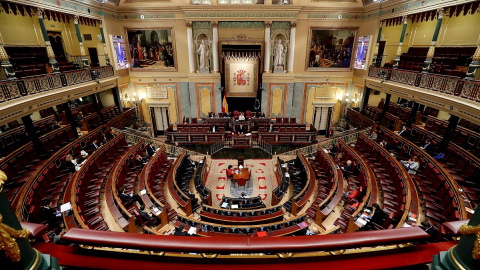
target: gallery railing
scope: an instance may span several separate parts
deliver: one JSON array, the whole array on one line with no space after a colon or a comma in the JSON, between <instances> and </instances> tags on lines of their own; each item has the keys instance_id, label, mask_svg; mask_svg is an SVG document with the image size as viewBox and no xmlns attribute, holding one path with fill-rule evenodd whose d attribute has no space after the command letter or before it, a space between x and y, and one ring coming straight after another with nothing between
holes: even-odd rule
<instances>
[{"instance_id":1,"label":"gallery railing","mask_svg":"<svg viewBox=\"0 0 480 270\"><path fill-rule=\"evenodd\" d=\"M422 88L428 90L440 92L449 95L455 96L480 103L480 81L464 79L457 77L439 74L423 73L407 70L396 69L371 66L369 69L369 76L380 79Z\"/></svg>"},{"instance_id":2,"label":"gallery railing","mask_svg":"<svg viewBox=\"0 0 480 270\"><path fill-rule=\"evenodd\" d=\"M38 93L75 85L109 77L114 76L113 66L104 66L102 67L97 67L89 69L83 69L75 70L59 73L39 75L26 77L19 79L0 81L0 103L6 101L24 96L31 95Z\"/></svg>"},{"instance_id":3,"label":"gallery railing","mask_svg":"<svg viewBox=\"0 0 480 270\"><path fill-rule=\"evenodd\" d=\"M115 134L124 134L126 141L130 144L135 144L142 140L145 140L145 142L153 145L157 148L164 146L168 155L171 156L178 157L181 153L185 152L189 155L199 155L204 156L204 154L197 152L184 148L177 146L168 144L156 139L149 136L142 132L136 132L133 130L126 130L122 129L112 128L112 130L115 130Z\"/></svg>"},{"instance_id":4,"label":"gallery railing","mask_svg":"<svg viewBox=\"0 0 480 270\"><path fill-rule=\"evenodd\" d=\"M324 149L328 149L337 144L338 140L342 140L348 144L355 143L360 133L367 135L370 133L371 127L367 128L363 129L353 132L351 131L341 136L335 137L331 139L323 141L319 143L300 148L286 152L280 154L283 155L295 155L297 151L301 153L306 156L310 156L316 154L319 145Z\"/></svg>"}]
</instances>

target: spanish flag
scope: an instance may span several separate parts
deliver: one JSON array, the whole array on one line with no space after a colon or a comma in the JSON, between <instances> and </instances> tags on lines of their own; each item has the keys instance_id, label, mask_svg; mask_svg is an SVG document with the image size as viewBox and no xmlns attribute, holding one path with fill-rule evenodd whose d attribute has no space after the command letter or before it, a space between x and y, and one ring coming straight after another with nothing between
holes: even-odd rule
<instances>
[{"instance_id":1,"label":"spanish flag","mask_svg":"<svg viewBox=\"0 0 480 270\"><path fill-rule=\"evenodd\" d=\"M222 111L225 112L223 113L228 112L228 105L225 94L223 99L222 106Z\"/></svg>"}]
</instances>

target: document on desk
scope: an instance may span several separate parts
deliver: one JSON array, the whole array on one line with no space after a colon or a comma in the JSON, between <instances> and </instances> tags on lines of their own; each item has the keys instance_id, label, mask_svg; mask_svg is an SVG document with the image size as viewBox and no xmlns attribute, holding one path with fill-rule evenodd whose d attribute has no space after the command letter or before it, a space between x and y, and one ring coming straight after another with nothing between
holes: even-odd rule
<instances>
[{"instance_id":1,"label":"document on desk","mask_svg":"<svg viewBox=\"0 0 480 270\"><path fill-rule=\"evenodd\" d=\"M190 227L189 231L188 229L188 234L191 235L192 235L196 234L197 228L195 227Z\"/></svg>"},{"instance_id":2,"label":"document on desk","mask_svg":"<svg viewBox=\"0 0 480 270\"><path fill-rule=\"evenodd\" d=\"M238 209L238 204L233 204L232 206L231 204L231 209Z\"/></svg>"},{"instance_id":3,"label":"document on desk","mask_svg":"<svg viewBox=\"0 0 480 270\"><path fill-rule=\"evenodd\" d=\"M145 195L147 192L145 189L140 191L140 195Z\"/></svg>"},{"instance_id":4,"label":"document on desk","mask_svg":"<svg viewBox=\"0 0 480 270\"><path fill-rule=\"evenodd\" d=\"M65 204L63 204L60 206L60 210L62 213L71 209L72 209L71 203L69 202Z\"/></svg>"},{"instance_id":5,"label":"document on desk","mask_svg":"<svg viewBox=\"0 0 480 270\"><path fill-rule=\"evenodd\" d=\"M225 201L223 204L222 202L221 208L226 208L228 205L227 201L226 203Z\"/></svg>"}]
</instances>

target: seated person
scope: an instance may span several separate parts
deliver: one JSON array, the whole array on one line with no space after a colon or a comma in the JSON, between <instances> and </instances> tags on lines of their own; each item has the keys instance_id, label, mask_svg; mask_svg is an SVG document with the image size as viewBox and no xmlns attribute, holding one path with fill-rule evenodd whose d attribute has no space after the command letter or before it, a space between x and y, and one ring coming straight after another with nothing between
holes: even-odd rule
<instances>
[{"instance_id":1,"label":"seated person","mask_svg":"<svg viewBox=\"0 0 480 270\"><path fill-rule=\"evenodd\" d=\"M402 165L407 169L409 174L416 174L416 172L419 168L420 167L419 160L417 156L413 156L412 158L407 161L401 161Z\"/></svg>"},{"instance_id":2,"label":"seated person","mask_svg":"<svg viewBox=\"0 0 480 270\"><path fill-rule=\"evenodd\" d=\"M68 154L65 159L66 162L65 165L70 172L73 173L76 171L76 167L78 163L77 164L76 158L75 160L71 154Z\"/></svg>"},{"instance_id":3,"label":"seated person","mask_svg":"<svg viewBox=\"0 0 480 270\"><path fill-rule=\"evenodd\" d=\"M267 132L273 132L274 130L273 123L270 123L269 128L268 126Z\"/></svg>"},{"instance_id":4,"label":"seated person","mask_svg":"<svg viewBox=\"0 0 480 270\"><path fill-rule=\"evenodd\" d=\"M258 117L261 118L265 118L265 113L263 112L261 112Z\"/></svg>"},{"instance_id":5,"label":"seated person","mask_svg":"<svg viewBox=\"0 0 480 270\"><path fill-rule=\"evenodd\" d=\"M54 130L55 130L60 127L59 123L56 121L54 121L51 127L53 131Z\"/></svg>"},{"instance_id":6,"label":"seated person","mask_svg":"<svg viewBox=\"0 0 480 270\"><path fill-rule=\"evenodd\" d=\"M306 235L315 235L319 234L319 230L315 227L313 226L306 231Z\"/></svg>"},{"instance_id":7,"label":"seated person","mask_svg":"<svg viewBox=\"0 0 480 270\"><path fill-rule=\"evenodd\" d=\"M244 124L240 124L238 128L237 129L237 134L245 134L246 132L246 130L244 126L242 125Z\"/></svg>"},{"instance_id":8,"label":"seated person","mask_svg":"<svg viewBox=\"0 0 480 270\"><path fill-rule=\"evenodd\" d=\"M174 235L177 236L188 236L188 234L185 228L185 224L184 226L183 224L179 226L175 231Z\"/></svg>"},{"instance_id":9,"label":"seated person","mask_svg":"<svg viewBox=\"0 0 480 270\"><path fill-rule=\"evenodd\" d=\"M423 222L422 220L420 227L427 233L432 237L438 236L437 235L437 229L428 222L430 221L425 220Z\"/></svg>"},{"instance_id":10,"label":"seated person","mask_svg":"<svg viewBox=\"0 0 480 270\"><path fill-rule=\"evenodd\" d=\"M224 118L229 118L230 117L230 113L228 112L224 112Z\"/></svg>"},{"instance_id":11,"label":"seated person","mask_svg":"<svg viewBox=\"0 0 480 270\"><path fill-rule=\"evenodd\" d=\"M344 196L343 196L346 201L353 201L357 196L359 192L358 187L355 185L353 185L349 187L347 192L344 193Z\"/></svg>"},{"instance_id":12,"label":"seated person","mask_svg":"<svg viewBox=\"0 0 480 270\"><path fill-rule=\"evenodd\" d=\"M218 127L216 125L212 125L210 128L210 131L213 132L217 132L218 131Z\"/></svg>"},{"instance_id":13,"label":"seated person","mask_svg":"<svg viewBox=\"0 0 480 270\"><path fill-rule=\"evenodd\" d=\"M227 170L226 173L228 179L234 178L233 177L234 174L233 167L232 165L229 165Z\"/></svg>"},{"instance_id":14,"label":"seated person","mask_svg":"<svg viewBox=\"0 0 480 270\"><path fill-rule=\"evenodd\" d=\"M405 124L402 128L402 130L398 132L398 136L399 134L400 136L405 138L408 134L408 131L406 126Z\"/></svg>"},{"instance_id":15,"label":"seated person","mask_svg":"<svg viewBox=\"0 0 480 270\"><path fill-rule=\"evenodd\" d=\"M42 221L46 221L49 229L52 229L58 226L62 221L62 216L61 212L54 208L51 201L45 201L45 202L40 211L40 217Z\"/></svg>"},{"instance_id":16,"label":"seated person","mask_svg":"<svg viewBox=\"0 0 480 270\"><path fill-rule=\"evenodd\" d=\"M152 214L145 211L145 207L143 204L141 207L140 205L139 212L138 210L140 216L142 217L143 221L148 222L146 223L150 226L154 226L158 224L159 224L160 220L157 216Z\"/></svg>"},{"instance_id":17,"label":"seated person","mask_svg":"<svg viewBox=\"0 0 480 270\"><path fill-rule=\"evenodd\" d=\"M118 191L120 192L119 196L121 200L124 205L137 202L141 205L143 205L143 202L141 198L138 194L128 193L126 193L126 189L123 187Z\"/></svg>"},{"instance_id":18,"label":"seated person","mask_svg":"<svg viewBox=\"0 0 480 270\"><path fill-rule=\"evenodd\" d=\"M379 143L380 145L381 146L387 150L388 150L389 146L389 145L386 139L384 139Z\"/></svg>"},{"instance_id":19,"label":"seated person","mask_svg":"<svg viewBox=\"0 0 480 270\"><path fill-rule=\"evenodd\" d=\"M423 150L428 153L431 150L432 146L431 140L427 138L425 141L424 145L419 148L423 149Z\"/></svg>"},{"instance_id":20,"label":"seated person","mask_svg":"<svg viewBox=\"0 0 480 270\"><path fill-rule=\"evenodd\" d=\"M182 120L183 124L188 124L189 122L188 117L184 116L183 121Z\"/></svg>"},{"instance_id":21,"label":"seated person","mask_svg":"<svg viewBox=\"0 0 480 270\"><path fill-rule=\"evenodd\" d=\"M151 157L155 154L156 150L154 146L151 144L147 144L146 148L147 154Z\"/></svg>"},{"instance_id":22,"label":"seated person","mask_svg":"<svg viewBox=\"0 0 480 270\"><path fill-rule=\"evenodd\" d=\"M135 164L138 166L143 166L144 164L144 159L142 158L140 154L136 154L135 159Z\"/></svg>"},{"instance_id":23,"label":"seated person","mask_svg":"<svg viewBox=\"0 0 480 270\"><path fill-rule=\"evenodd\" d=\"M347 160L346 165L342 166L341 169L341 170L345 177L347 177L351 174L353 169L353 165L351 160Z\"/></svg>"},{"instance_id":24,"label":"seated person","mask_svg":"<svg viewBox=\"0 0 480 270\"><path fill-rule=\"evenodd\" d=\"M83 118L83 113L81 112L80 111L77 115L75 122L76 122L77 127L80 127L81 129L82 125L82 121L84 117Z\"/></svg>"},{"instance_id":25,"label":"seated person","mask_svg":"<svg viewBox=\"0 0 480 270\"><path fill-rule=\"evenodd\" d=\"M375 141L376 139L377 141L378 136L377 132L375 130L373 131L372 132L369 137L371 139Z\"/></svg>"},{"instance_id":26,"label":"seated person","mask_svg":"<svg viewBox=\"0 0 480 270\"><path fill-rule=\"evenodd\" d=\"M100 146L100 145L96 139L94 139L90 144L90 149L94 151L98 149Z\"/></svg>"},{"instance_id":27,"label":"seated person","mask_svg":"<svg viewBox=\"0 0 480 270\"><path fill-rule=\"evenodd\" d=\"M209 112L209 118L214 118L215 116L215 112Z\"/></svg>"},{"instance_id":28,"label":"seated person","mask_svg":"<svg viewBox=\"0 0 480 270\"><path fill-rule=\"evenodd\" d=\"M54 244L61 245L67 245L69 244L60 239L65 233L65 232L62 228L58 227L60 228L56 228L54 233L53 238L52 240Z\"/></svg>"},{"instance_id":29,"label":"seated person","mask_svg":"<svg viewBox=\"0 0 480 270\"><path fill-rule=\"evenodd\" d=\"M243 112L241 112L238 118L239 121L244 121L245 120L245 116Z\"/></svg>"}]
</instances>

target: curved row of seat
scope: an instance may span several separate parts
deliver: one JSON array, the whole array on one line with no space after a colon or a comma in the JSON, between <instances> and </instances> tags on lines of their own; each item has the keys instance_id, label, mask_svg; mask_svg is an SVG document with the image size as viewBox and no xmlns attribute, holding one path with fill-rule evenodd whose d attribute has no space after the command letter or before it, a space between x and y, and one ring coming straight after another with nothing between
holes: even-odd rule
<instances>
[{"instance_id":1,"label":"curved row of seat","mask_svg":"<svg viewBox=\"0 0 480 270\"><path fill-rule=\"evenodd\" d=\"M372 170L376 178L382 200L383 209L388 216L383 224L374 224L381 228L387 228L402 227L404 222L408 222L408 214L418 218L419 213L419 202L418 195L411 179L404 167L384 148L364 135L360 134L355 145L355 149L360 156L364 159ZM416 225L420 224L420 220L417 219Z\"/></svg>"},{"instance_id":2,"label":"curved row of seat","mask_svg":"<svg viewBox=\"0 0 480 270\"><path fill-rule=\"evenodd\" d=\"M321 224L328 215L332 212L334 208L341 200L343 195L344 178L340 169L331 156L326 153L323 149L319 148L314 158L309 160L311 166L316 176L318 184L317 190L318 192L315 200L306 212L317 224Z\"/></svg>"},{"instance_id":3,"label":"curved row of seat","mask_svg":"<svg viewBox=\"0 0 480 270\"><path fill-rule=\"evenodd\" d=\"M183 215L179 215L178 220L174 224L175 228L183 224L188 229L191 227L197 227L197 235L204 236L239 236L248 235L250 236L259 232L266 231L268 236L284 236L293 234L308 226L308 222L306 220L306 215L302 215L298 217L294 217L290 219L267 224L258 225L250 224L245 226L239 225L220 225L216 223L211 223L203 221L195 220Z\"/></svg>"},{"instance_id":4,"label":"curved row of seat","mask_svg":"<svg viewBox=\"0 0 480 270\"><path fill-rule=\"evenodd\" d=\"M20 125L16 127L5 132L0 134L0 157L4 157L8 155L12 152L26 144L30 142L30 139L27 133L24 125ZM33 125L37 133L37 136L41 136L51 132L54 126L53 123L56 121L55 116L52 115L33 122Z\"/></svg>"},{"instance_id":5,"label":"curved row of seat","mask_svg":"<svg viewBox=\"0 0 480 270\"><path fill-rule=\"evenodd\" d=\"M70 201L72 205L74 216L76 221L80 227L86 229L105 230L109 230L109 228L100 212L100 195L106 181L108 175L116 163L122 156L122 154L130 148L125 140L124 136L122 133L99 148L88 158L79 171L77 171L72 180L71 195Z\"/></svg>"},{"instance_id":6,"label":"curved row of seat","mask_svg":"<svg viewBox=\"0 0 480 270\"><path fill-rule=\"evenodd\" d=\"M416 185L420 195L426 208L425 213L426 219L437 228L440 228L441 223L448 221L467 219L467 214L465 207L472 207L471 204L463 199L465 196L458 185L452 178L450 174L428 154L415 144L383 127L378 132L380 138L386 138L393 152L398 158L406 160L413 156L418 156L420 160L420 168L416 175L411 175Z\"/></svg>"},{"instance_id":7,"label":"curved row of seat","mask_svg":"<svg viewBox=\"0 0 480 270\"><path fill-rule=\"evenodd\" d=\"M277 205L267 208L246 210L244 209L224 209L212 206L203 205L202 210L200 213L202 220L209 221L213 223L226 224L262 224L274 222L278 219L283 219L284 213L281 206Z\"/></svg>"},{"instance_id":8,"label":"curved row of seat","mask_svg":"<svg viewBox=\"0 0 480 270\"><path fill-rule=\"evenodd\" d=\"M286 177L287 170L286 165L286 163L278 157L277 156L276 173L277 174L275 174L278 186L272 191L272 205L275 205L280 202L287 191L290 183L289 178L290 177Z\"/></svg>"},{"instance_id":9,"label":"curved row of seat","mask_svg":"<svg viewBox=\"0 0 480 270\"><path fill-rule=\"evenodd\" d=\"M192 198L184 192L188 191L189 185L189 181L194 171L194 167L190 161L190 160L184 151L177 159L172 166L172 168L169 172L167 178L167 183L170 194L173 198L179 205L185 213L188 216L192 214L194 210L194 206L192 202Z\"/></svg>"},{"instance_id":10,"label":"curved row of seat","mask_svg":"<svg viewBox=\"0 0 480 270\"><path fill-rule=\"evenodd\" d=\"M355 184L358 188L358 195L353 201L345 203L343 211L334 223L334 225L339 226L341 232L354 232L359 228L354 222L356 218L360 215L367 206L371 206L372 204L377 202L378 189L375 177L372 170L360 156L349 146L342 140L338 140L337 152L343 153L343 160L336 160L339 164L341 166L349 160L351 160L353 165L353 173L357 177L347 179L350 185Z\"/></svg>"},{"instance_id":11,"label":"curved row of seat","mask_svg":"<svg viewBox=\"0 0 480 270\"><path fill-rule=\"evenodd\" d=\"M100 127L85 135L80 137L73 141L56 152L35 171L22 188L18 195L13 202L12 206L21 220L33 222L43 222L39 216L41 208L46 200L52 202L52 206L58 208L62 203L62 199L65 193L67 185L75 171L68 168L66 162L66 157L69 153L73 156L79 156L82 149L92 141L96 139L99 140L103 135Z\"/></svg>"},{"instance_id":12,"label":"curved row of seat","mask_svg":"<svg viewBox=\"0 0 480 270\"><path fill-rule=\"evenodd\" d=\"M145 151L145 147L144 140L142 140L129 149L114 166L108 175L105 187L105 199L107 207L115 220L120 227L125 230L128 231L132 230L133 224L131 221L132 217L137 217L136 221L141 223L139 225L144 226L143 222L139 222L138 213L135 203L124 204L119 197L119 189L123 187L127 194L133 193L135 189L137 177L140 172L143 168L144 165L136 164L135 159L136 155ZM134 229L132 232L136 232Z\"/></svg>"},{"instance_id":13,"label":"curved row of seat","mask_svg":"<svg viewBox=\"0 0 480 270\"><path fill-rule=\"evenodd\" d=\"M312 169L309 165L304 155L297 151L297 155L293 162L289 162L288 165L290 180L293 182L294 190L291 198L284 203L283 206L285 209L295 215L300 212L310 198L313 193L315 185L315 176Z\"/></svg>"},{"instance_id":14,"label":"curved row of seat","mask_svg":"<svg viewBox=\"0 0 480 270\"><path fill-rule=\"evenodd\" d=\"M165 146L162 146L144 167L140 174L138 185L138 190L142 191L146 190L145 194L140 195L146 207L151 209L156 208L162 211L160 215L161 223L163 225L167 224L169 220L173 220L177 214L167 201L163 191L165 180L173 164L173 160L168 158L166 154Z\"/></svg>"},{"instance_id":15,"label":"curved row of seat","mask_svg":"<svg viewBox=\"0 0 480 270\"><path fill-rule=\"evenodd\" d=\"M480 175L480 158L473 155L471 151L467 151L466 149L450 141L445 150L443 151L444 157L437 160L440 165L446 169L451 176L462 188L474 206L479 205L480 195L480 181L478 180ZM430 139L433 145L438 145L443 140L440 136L430 131L415 126L414 125L405 137L417 144L423 143L426 139Z\"/></svg>"},{"instance_id":16,"label":"curved row of seat","mask_svg":"<svg viewBox=\"0 0 480 270\"><path fill-rule=\"evenodd\" d=\"M0 161L0 170L4 171L10 179L5 185L5 192L10 202L12 202L24 184L35 174L37 169L42 166L47 158L44 154L38 153L35 149L32 142L30 142L16 150ZM50 132L40 137L39 139L48 154L53 154L67 144L74 140L76 137L69 125Z\"/></svg>"},{"instance_id":17,"label":"curved row of seat","mask_svg":"<svg viewBox=\"0 0 480 270\"><path fill-rule=\"evenodd\" d=\"M212 205L212 198L211 191L207 188L205 184L207 176L207 172L206 157L205 157L200 161L195 175L194 182L195 188L196 190L199 194L203 202L204 203L208 205Z\"/></svg>"}]
</instances>

